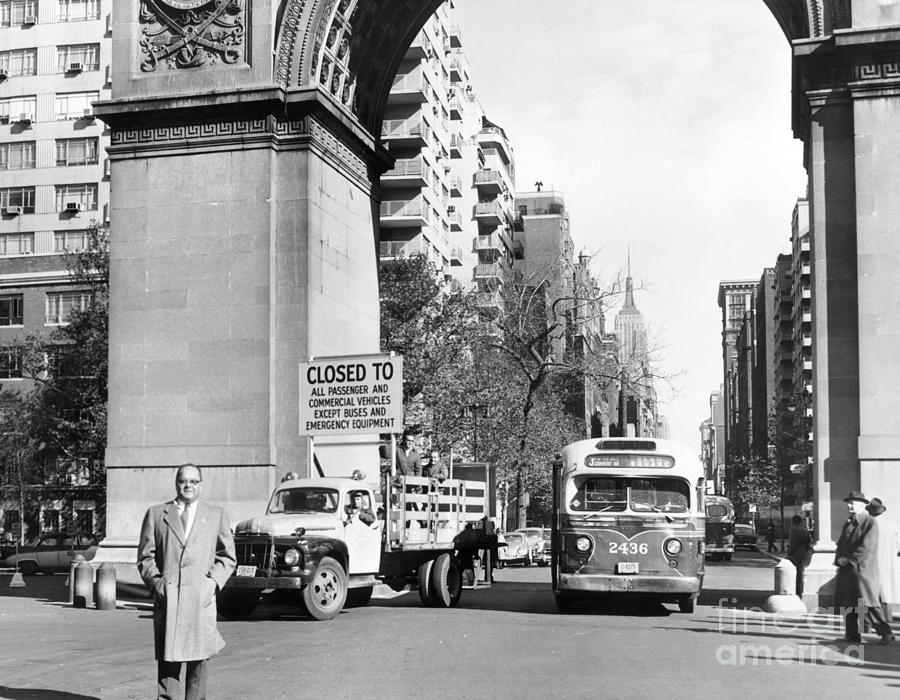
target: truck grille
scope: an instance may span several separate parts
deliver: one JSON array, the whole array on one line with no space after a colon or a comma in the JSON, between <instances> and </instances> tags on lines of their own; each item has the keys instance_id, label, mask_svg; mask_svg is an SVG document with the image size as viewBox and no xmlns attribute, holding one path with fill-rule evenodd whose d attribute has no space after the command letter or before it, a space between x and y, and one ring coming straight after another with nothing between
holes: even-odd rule
<instances>
[{"instance_id":1,"label":"truck grille","mask_svg":"<svg viewBox=\"0 0 900 700\"><path fill-rule=\"evenodd\" d=\"M271 540L264 538L239 538L235 537L235 542L237 562L238 565L251 565L266 571L270 570L272 566L273 546Z\"/></svg>"}]
</instances>

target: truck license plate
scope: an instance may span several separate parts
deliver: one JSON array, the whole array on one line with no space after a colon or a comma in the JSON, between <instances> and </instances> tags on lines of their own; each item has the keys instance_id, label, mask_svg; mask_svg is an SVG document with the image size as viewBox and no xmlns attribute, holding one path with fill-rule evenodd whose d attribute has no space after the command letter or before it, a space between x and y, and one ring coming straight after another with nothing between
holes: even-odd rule
<instances>
[{"instance_id":1,"label":"truck license plate","mask_svg":"<svg viewBox=\"0 0 900 700\"><path fill-rule=\"evenodd\" d=\"M256 574L256 567L251 565L238 565L236 571L236 576L241 577L254 577Z\"/></svg>"},{"instance_id":2,"label":"truck license plate","mask_svg":"<svg viewBox=\"0 0 900 700\"><path fill-rule=\"evenodd\" d=\"M639 573L639 566L638 562L621 562L617 564L617 574L635 574Z\"/></svg>"}]
</instances>

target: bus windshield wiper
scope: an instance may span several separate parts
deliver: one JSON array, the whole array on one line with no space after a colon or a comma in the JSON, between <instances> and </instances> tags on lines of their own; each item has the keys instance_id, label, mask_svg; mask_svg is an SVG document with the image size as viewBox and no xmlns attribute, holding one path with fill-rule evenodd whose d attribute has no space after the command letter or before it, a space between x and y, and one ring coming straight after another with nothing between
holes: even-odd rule
<instances>
[{"instance_id":1,"label":"bus windshield wiper","mask_svg":"<svg viewBox=\"0 0 900 700\"><path fill-rule=\"evenodd\" d=\"M633 502L631 507L635 510L635 506L639 506L645 508L657 513L663 514L665 518L668 523L673 523L674 519L657 507L647 503L641 503Z\"/></svg>"}]
</instances>

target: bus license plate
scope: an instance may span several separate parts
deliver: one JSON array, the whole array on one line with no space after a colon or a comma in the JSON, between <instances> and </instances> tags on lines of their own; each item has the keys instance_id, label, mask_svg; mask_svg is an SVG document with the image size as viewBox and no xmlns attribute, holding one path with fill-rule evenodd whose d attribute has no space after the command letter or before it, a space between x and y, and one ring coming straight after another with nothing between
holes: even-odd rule
<instances>
[{"instance_id":1,"label":"bus license plate","mask_svg":"<svg viewBox=\"0 0 900 700\"><path fill-rule=\"evenodd\" d=\"M256 574L256 567L251 565L239 565L236 569L236 576L241 577L254 577Z\"/></svg>"},{"instance_id":2,"label":"bus license plate","mask_svg":"<svg viewBox=\"0 0 900 700\"><path fill-rule=\"evenodd\" d=\"M617 574L635 574L639 573L639 566L638 562L621 562L617 564Z\"/></svg>"}]
</instances>

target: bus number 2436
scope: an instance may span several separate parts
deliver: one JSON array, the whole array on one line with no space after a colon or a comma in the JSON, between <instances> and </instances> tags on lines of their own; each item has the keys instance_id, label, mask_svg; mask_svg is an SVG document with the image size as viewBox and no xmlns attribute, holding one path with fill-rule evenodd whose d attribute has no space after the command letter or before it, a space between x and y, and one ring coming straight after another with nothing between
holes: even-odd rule
<instances>
[{"instance_id":1,"label":"bus number 2436","mask_svg":"<svg viewBox=\"0 0 900 700\"><path fill-rule=\"evenodd\" d=\"M624 542L621 543L611 542L609 544L609 554L640 554L644 555L648 553L648 543Z\"/></svg>"}]
</instances>

